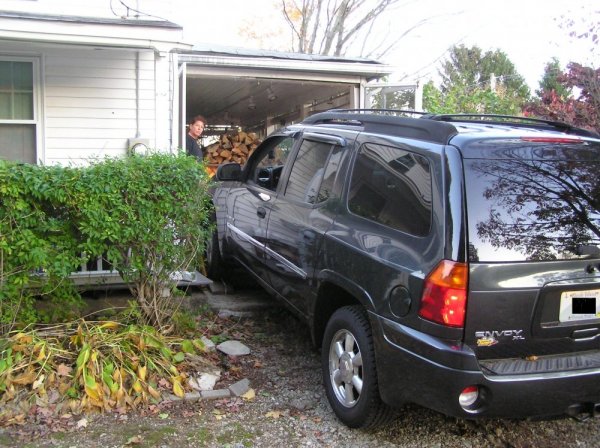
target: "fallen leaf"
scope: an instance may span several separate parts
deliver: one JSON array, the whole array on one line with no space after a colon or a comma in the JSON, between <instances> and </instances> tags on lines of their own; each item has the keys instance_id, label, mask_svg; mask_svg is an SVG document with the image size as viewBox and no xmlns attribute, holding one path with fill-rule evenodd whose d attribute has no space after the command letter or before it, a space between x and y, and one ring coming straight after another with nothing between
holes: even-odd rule
<instances>
[{"instance_id":1,"label":"fallen leaf","mask_svg":"<svg viewBox=\"0 0 600 448\"><path fill-rule=\"evenodd\" d=\"M130 445L141 444L143 440L143 437L140 435L135 435L137 436L130 437L125 444L126 445Z\"/></svg>"},{"instance_id":2,"label":"fallen leaf","mask_svg":"<svg viewBox=\"0 0 600 448\"><path fill-rule=\"evenodd\" d=\"M120 325L118 322L110 321L108 321L103 324L99 326L99 328L114 329L118 329Z\"/></svg>"},{"instance_id":3,"label":"fallen leaf","mask_svg":"<svg viewBox=\"0 0 600 448\"><path fill-rule=\"evenodd\" d=\"M169 416L169 414L167 413L161 413L160 415L159 413L159 418L163 419L167 419Z\"/></svg>"},{"instance_id":4,"label":"fallen leaf","mask_svg":"<svg viewBox=\"0 0 600 448\"><path fill-rule=\"evenodd\" d=\"M183 398L185 394L185 393L180 382L176 380L174 380L173 383L173 393L177 396L181 398Z\"/></svg>"},{"instance_id":5,"label":"fallen leaf","mask_svg":"<svg viewBox=\"0 0 600 448\"><path fill-rule=\"evenodd\" d=\"M274 419L278 419L281 415L281 411L270 411L265 414L266 417L269 417Z\"/></svg>"},{"instance_id":6,"label":"fallen leaf","mask_svg":"<svg viewBox=\"0 0 600 448\"><path fill-rule=\"evenodd\" d=\"M58 376L70 376L71 373L73 369L69 366L63 363L57 366L56 372Z\"/></svg>"},{"instance_id":7,"label":"fallen leaf","mask_svg":"<svg viewBox=\"0 0 600 448\"><path fill-rule=\"evenodd\" d=\"M145 366L139 366L138 369L137 373L139 378L143 381L147 380L146 379L147 373L147 367Z\"/></svg>"},{"instance_id":8,"label":"fallen leaf","mask_svg":"<svg viewBox=\"0 0 600 448\"><path fill-rule=\"evenodd\" d=\"M254 389L250 388L247 392L240 396L244 399L249 401L254 399L256 395Z\"/></svg>"},{"instance_id":9,"label":"fallen leaf","mask_svg":"<svg viewBox=\"0 0 600 448\"><path fill-rule=\"evenodd\" d=\"M33 382L32 389L35 390L39 388L44 382L45 378L45 375L42 374L38 379Z\"/></svg>"},{"instance_id":10,"label":"fallen leaf","mask_svg":"<svg viewBox=\"0 0 600 448\"><path fill-rule=\"evenodd\" d=\"M77 422L76 427L78 429L82 428L86 428L88 424L88 420L86 418L82 418Z\"/></svg>"},{"instance_id":11,"label":"fallen leaf","mask_svg":"<svg viewBox=\"0 0 600 448\"><path fill-rule=\"evenodd\" d=\"M161 398L161 396L159 392L151 386L149 384L147 387L148 391L153 398L157 399L157 400Z\"/></svg>"},{"instance_id":12,"label":"fallen leaf","mask_svg":"<svg viewBox=\"0 0 600 448\"><path fill-rule=\"evenodd\" d=\"M261 362L257 360L254 364L254 368L262 368L263 366Z\"/></svg>"},{"instance_id":13,"label":"fallen leaf","mask_svg":"<svg viewBox=\"0 0 600 448\"><path fill-rule=\"evenodd\" d=\"M36 376L35 372L31 371L29 371L15 378L13 378L11 382L14 384L21 385L25 385L32 384L36 380Z\"/></svg>"}]
</instances>

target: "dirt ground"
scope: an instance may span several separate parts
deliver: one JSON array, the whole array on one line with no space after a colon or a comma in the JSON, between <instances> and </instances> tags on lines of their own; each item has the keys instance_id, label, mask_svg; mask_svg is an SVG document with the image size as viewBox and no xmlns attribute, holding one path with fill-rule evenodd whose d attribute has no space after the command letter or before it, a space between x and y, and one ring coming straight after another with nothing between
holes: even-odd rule
<instances>
[{"instance_id":1,"label":"dirt ground","mask_svg":"<svg viewBox=\"0 0 600 448\"><path fill-rule=\"evenodd\" d=\"M415 406L407 406L399 411L397 419L387 426L371 431L351 430L338 422L328 404L322 387L319 353L311 347L307 329L288 312L267 302L246 317L231 316L223 318L224 328L250 348L252 354L234 359L221 355L222 377L216 388L225 387L242 378L248 378L255 397L173 402L126 414L69 415L58 419L39 416L23 425L0 429L0 446L17 447L249 447L259 446L280 447L313 446L328 447L596 447L600 438L600 419L578 422L567 418L547 421L523 421L501 420L469 421L452 418Z\"/></svg>"}]
</instances>

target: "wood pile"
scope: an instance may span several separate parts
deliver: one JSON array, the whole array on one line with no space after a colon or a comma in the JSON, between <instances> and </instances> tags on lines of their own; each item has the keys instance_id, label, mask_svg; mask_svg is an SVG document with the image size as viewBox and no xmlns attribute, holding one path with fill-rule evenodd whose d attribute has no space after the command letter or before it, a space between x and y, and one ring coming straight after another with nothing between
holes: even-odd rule
<instances>
[{"instance_id":1,"label":"wood pile","mask_svg":"<svg viewBox=\"0 0 600 448\"><path fill-rule=\"evenodd\" d=\"M205 162L210 165L215 164L220 164L230 162L235 162L243 165L249 156L256 148L260 142L255 133L248 133L240 131L236 133L229 133L221 135L218 142L211 145L206 148Z\"/></svg>"}]
</instances>

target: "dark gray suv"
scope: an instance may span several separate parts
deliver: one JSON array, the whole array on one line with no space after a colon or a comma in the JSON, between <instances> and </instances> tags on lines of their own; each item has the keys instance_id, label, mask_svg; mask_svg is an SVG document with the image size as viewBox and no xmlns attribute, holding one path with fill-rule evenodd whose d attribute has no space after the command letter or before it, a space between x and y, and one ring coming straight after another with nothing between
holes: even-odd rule
<instances>
[{"instance_id":1,"label":"dark gray suv","mask_svg":"<svg viewBox=\"0 0 600 448\"><path fill-rule=\"evenodd\" d=\"M322 349L322 367L327 396L336 415L350 427L366 427L387 421L392 409L410 401L457 417L597 416L600 409L600 136L556 122L501 116L429 115L413 118L383 112L345 110L320 113L270 135L243 166L230 164L219 167L214 195L217 230L209 246L208 269L211 276L226 275L234 264L244 266L263 286L309 324L314 343Z\"/></svg>"}]
</instances>

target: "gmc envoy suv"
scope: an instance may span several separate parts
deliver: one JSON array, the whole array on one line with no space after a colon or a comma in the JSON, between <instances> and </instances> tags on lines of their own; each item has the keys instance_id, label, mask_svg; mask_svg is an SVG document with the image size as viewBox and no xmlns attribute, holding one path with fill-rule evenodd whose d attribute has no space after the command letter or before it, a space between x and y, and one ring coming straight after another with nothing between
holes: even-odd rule
<instances>
[{"instance_id":1,"label":"gmc envoy suv","mask_svg":"<svg viewBox=\"0 0 600 448\"><path fill-rule=\"evenodd\" d=\"M313 342L321 348L323 379L328 399L338 418L350 427L369 427L389 420L392 408L411 402L461 418L496 417L521 418L566 415L582 418L600 415L600 136L562 123L518 117L469 115L437 115L407 116L396 111L334 110L317 114L273 133L255 150L244 167L233 163L219 166L213 197L217 230L208 245L207 264L209 277L225 276L234 264L243 266L265 288L309 324Z\"/></svg>"}]
</instances>

